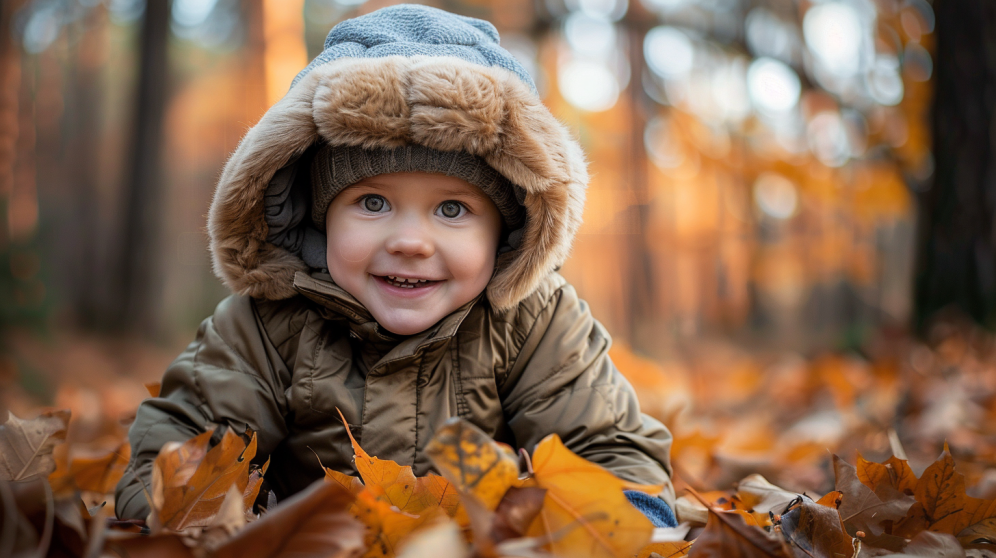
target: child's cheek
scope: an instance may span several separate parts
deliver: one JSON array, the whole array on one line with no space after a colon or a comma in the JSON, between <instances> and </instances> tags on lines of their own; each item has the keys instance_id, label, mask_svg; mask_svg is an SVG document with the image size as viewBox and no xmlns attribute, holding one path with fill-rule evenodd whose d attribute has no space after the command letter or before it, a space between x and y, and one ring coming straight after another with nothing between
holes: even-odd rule
<instances>
[{"instance_id":1,"label":"child's cheek","mask_svg":"<svg viewBox=\"0 0 996 558\"><path fill-rule=\"evenodd\" d=\"M369 232L364 232L360 227L346 227L334 228L330 232L327 256L330 261L334 259L351 263L360 263L366 261L372 253L374 245L374 235Z\"/></svg>"},{"instance_id":2,"label":"child's cheek","mask_svg":"<svg viewBox=\"0 0 996 558\"><path fill-rule=\"evenodd\" d=\"M486 282L492 275L497 247L497 234L492 235L488 230L472 230L459 233L450 237L449 252L453 256L449 258L451 270L455 276L466 278L482 278Z\"/></svg>"}]
</instances>

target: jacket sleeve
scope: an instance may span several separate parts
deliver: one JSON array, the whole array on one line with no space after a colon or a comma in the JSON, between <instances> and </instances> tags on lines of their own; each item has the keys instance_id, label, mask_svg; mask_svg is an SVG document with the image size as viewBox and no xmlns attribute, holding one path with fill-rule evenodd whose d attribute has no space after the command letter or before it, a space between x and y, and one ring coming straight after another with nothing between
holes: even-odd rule
<instances>
[{"instance_id":1,"label":"jacket sleeve","mask_svg":"<svg viewBox=\"0 0 996 558\"><path fill-rule=\"evenodd\" d=\"M115 495L116 514L120 518L145 519L150 510L145 491L150 487L152 464L164 444L171 441L182 442L219 424L227 424L241 433L247 426L257 432L258 456L268 455L287 434L285 386L289 384L290 374L276 348L265 333L256 302L247 297L231 296L221 302L213 315L200 325L196 338L165 372L159 397L146 400L139 406L135 420L128 433L133 455Z\"/></svg>"},{"instance_id":2,"label":"jacket sleeve","mask_svg":"<svg viewBox=\"0 0 996 558\"><path fill-rule=\"evenodd\" d=\"M665 426L658 421L641 413L634 389L616 368L607 353L612 340L603 326L591 316L586 303L578 298L574 288L567 284L555 290L543 305L537 305L533 322L517 355L500 387L506 416L519 446L531 452L539 441L549 434L557 433L568 448L588 460L604 467L622 479L643 484L663 484L665 489L658 495L673 507L674 499L669 458L672 436Z\"/></svg>"}]
</instances>

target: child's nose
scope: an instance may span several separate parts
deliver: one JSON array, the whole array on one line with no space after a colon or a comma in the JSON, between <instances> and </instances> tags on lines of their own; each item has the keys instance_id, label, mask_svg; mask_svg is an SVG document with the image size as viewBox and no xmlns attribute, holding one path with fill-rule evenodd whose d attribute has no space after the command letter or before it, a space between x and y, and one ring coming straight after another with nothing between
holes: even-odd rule
<instances>
[{"instance_id":1,"label":"child's nose","mask_svg":"<svg viewBox=\"0 0 996 558\"><path fill-rule=\"evenodd\" d=\"M416 223L411 223L406 226L402 226L395 229L387 240L385 247L388 253L413 257L417 256L426 257L433 255L434 251L434 244L429 235L424 228Z\"/></svg>"}]
</instances>

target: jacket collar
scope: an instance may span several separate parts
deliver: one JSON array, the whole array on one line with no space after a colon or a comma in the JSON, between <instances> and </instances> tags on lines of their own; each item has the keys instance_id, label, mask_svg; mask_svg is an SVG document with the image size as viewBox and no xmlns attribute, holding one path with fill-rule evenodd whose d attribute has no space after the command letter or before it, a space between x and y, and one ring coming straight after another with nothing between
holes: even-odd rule
<instances>
[{"instance_id":1,"label":"jacket collar","mask_svg":"<svg viewBox=\"0 0 996 558\"><path fill-rule=\"evenodd\" d=\"M458 308L425 331L409 336L402 336L391 333L380 326L366 308L356 298L334 283L329 275L323 272L306 273L299 271L294 276L294 288L305 297L325 308L345 318L349 323L351 334L360 339L382 346L410 346L413 350L418 347L453 337L471 310L483 297L484 292Z\"/></svg>"}]
</instances>

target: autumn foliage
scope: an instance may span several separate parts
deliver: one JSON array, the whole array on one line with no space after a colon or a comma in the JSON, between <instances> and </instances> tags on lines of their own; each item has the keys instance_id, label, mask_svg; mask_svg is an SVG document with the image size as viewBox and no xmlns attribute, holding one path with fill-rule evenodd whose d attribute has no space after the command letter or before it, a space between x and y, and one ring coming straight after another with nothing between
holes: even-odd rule
<instances>
[{"instance_id":1,"label":"autumn foliage","mask_svg":"<svg viewBox=\"0 0 996 558\"><path fill-rule=\"evenodd\" d=\"M934 462L908 460L894 433L882 437L896 455L884 457L879 446L858 453L845 443L787 442L794 425L779 431L759 427L759 418L794 416L793 422L819 426L811 416L823 392L839 411L852 414L847 425L855 439L867 441L874 421L854 418L861 413L876 414L883 386L907 385L906 414L890 418L891 424L928 424L921 417L944 420L932 406L949 397L927 367L908 378L887 358L870 367L835 355L798 363L814 373L796 376L748 360L725 369L726 384L713 383L712 397L744 415L739 419L760 433L724 421L722 412L683 415L676 398L696 393L698 381L710 381L708 368L691 380L675 368L650 362L616 347L613 357L643 397L660 396L644 407L668 422L677 437L673 452L679 528L656 529L623 495L623 489L657 493L661 487L632 485L572 453L555 435L544 439L529 455L495 442L471 424L456 419L438 431L426 449L437 473L417 478L411 468L367 454L351 435L357 478L328 468L324 479L279 503L264 487L269 463L256 454L255 433L219 428L161 449L147 491L154 512L144 521L120 521L113 517L113 490L130 456L121 428L87 444L67 442L68 411L46 411L27 421L10 415L0 429L0 556L207 556L239 558L252 556L561 557L775 556L780 557L991 556L996 548L996 495L979 472L991 467L983 442L975 456L965 451L967 440L985 440L986 421L953 429L951 449L940 440ZM935 368L950 374L952 355L961 355L959 375L944 380L976 386L961 406L988 400L987 367L970 346L942 346L929 354ZM740 390L769 408L771 394L800 404L772 409L744 407L729 390ZM702 415L723 427L711 431L703 426ZM821 467L827 479L805 483ZM774 374L782 383L754 385ZM782 439L774 449L763 437Z\"/></svg>"}]
</instances>

